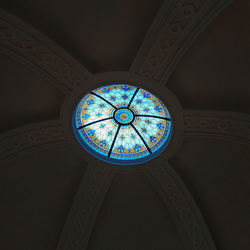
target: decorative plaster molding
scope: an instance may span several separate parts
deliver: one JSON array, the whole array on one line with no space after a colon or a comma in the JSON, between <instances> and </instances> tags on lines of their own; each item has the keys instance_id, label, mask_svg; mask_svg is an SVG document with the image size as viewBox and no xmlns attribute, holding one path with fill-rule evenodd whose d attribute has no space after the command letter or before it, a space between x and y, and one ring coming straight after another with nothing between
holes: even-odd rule
<instances>
[{"instance_id":1,"label":"decorative plaster molding","mask_svg":"<svg viewBox=\"0 0 250 250\"><path fill-rule=\"evenodd\" d=\"M216 248L212 238L202 217L200 212L197 207L192 197L180 179L171 166L166 163L160 162L154 166L147 169L146 174L149 180L153 186L157 191L171 214L183 241L184 246L188 249L197 250L215 250Z\"/></svg>"},{"instance_id":2,"label":"decorative plaster molding","mask_svg":"<svg viewBox=\"0 0 250 250\"><path fill-rule=\"evenodd\" d=\"M32 150L38 146L46 146L49 144L65 143L67 142L65 138L63 129L59 121L50 121L46 122L42 122L27 126L4 133L0 137L0 167L6 163L10 160L12 160L19 154L28 150Z\"/></svg>"},{"instance_id":3,"label":"decorative plaster molding","mask_svg":"<svg viewBox=\"0 0 250 250\"><path fill-rule=\"evenodd\" d=\"M250 145L250 115L246 114L234 113L230 112L208 111L187 111L187 109L184 113L184 137L205 137L218 138L232 141L238 143L242 143Z\"/></svg>"},{"instance_id":4,"label":"decorative plaster molding","mask_svg":"<svg viewBox=\"0 0 250 250\"><path fill-rule=\"evenodd\" d=\"M185 52L191 45L197 37L207 26L211 21L221 10L232 2L232 0L173 0L169 1L165 0L163 5L149 31L131 67L131 72L159 81L161 84L165 84L173 71L176 65L180 60Z\"/></svg>"},{"instance_id":5,"label":"decorative plaster molding","mask_svg":"<svg viewBox=\"0 0 250 250\"><path fill-rule=\"evenodd\" d=\"M17 18L1 10L0 11L0 52L8 56L13 59L25 64L30 68L42 75L53 84L66 94L91 76L91 74L81 65L77 62L68 54L52 41Z\"/></svg>"},{"instance_id":6,"label":"decorative plaster molding","mask_svg":"<svg viewBox=\"0 0 250 250\"><path fill-rule=\"evenodd\" d=\"M100 161L98 165L93 164L89 164L73 203L57 247L57 250L86 250L88 242L90 236L101 206L114 177L114 173L112 169L108 167L100 167Z\"/></svg>"}]
</instances>

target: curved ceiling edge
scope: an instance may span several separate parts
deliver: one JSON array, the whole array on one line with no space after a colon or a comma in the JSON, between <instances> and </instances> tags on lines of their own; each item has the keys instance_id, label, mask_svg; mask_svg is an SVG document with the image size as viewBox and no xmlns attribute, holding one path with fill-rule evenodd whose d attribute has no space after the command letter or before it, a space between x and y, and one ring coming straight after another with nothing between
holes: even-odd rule
<instances>
[{"instance_id":1,"label":"curved ceiling edge","mask_svg":"<svg viewBox=\"0 0 250 250\"><path fill-rule=\"evenodd\" d=\"M205 111L186 110L184 113L184 137L200 137L217 138L231 141L237 143L241 143L245 144L250 145L250 115L246 114L229 112L217 111Z\"/></svg>"},{"instance_id":2,"label":"curved ceiling edge","mask_svg":"<svg viewBox=\"0 0 250 250\"><path fill-rule=\"evenodd\" d=\"M44 35L19 19L10 14L0 9L0 52L24 64L29 68L43 76L64 93L66 94L70 92L82 82L88 79L91 75L91 73L55 43Z\"/></svg>"},{"instance_id":3,"label":"curved ceiling edge","mask_svg":"<svg viewBox=\"0 0 250 250\"><path fill-rule=\"evenodd\" d=\"M114 177L114 171L110 168L101 167L99 164L88 164L88 166L80 186L75 197L62 232L58 245L56 249L59 250L84 250L87 248L88 242L92 232L97 217L100 209L105 198L109 188L112 184L112 181Z\"/></svg>"},{"instance_id":4,"label":"curved ceiling edge","mask_svg":"<svg viewBox=\"0 0 250 250\"><path fill-rule=\"evenodd\" d=\"M146 176L154 189L155 189L161 198L167 208L171 214L184 244L188 249L197 250L216 250L215 244L204 220L196 204L191 195L177 174L169 164L160 160L157 165L149 168L145 172Z\"/></svg>"},{"instance_id":5,"label":"curved ceiling edge","mask_svg":"<svg viewBox=\"0 0 250 250\"><path fill-rule=\"evenodd\" d=\"M165 84L178 63L184 54L199 35L218 14L227 6L233 2L233 0L202 0L198 1L194 0L188 1L183 0L175 1L176 0L169 1L165 1L163 5L150 28L138 53L130 69L131 72L153 79L163 84Z\"/></svg>"},{"instance_id":6,"label":"curved ceiling edge","mask_svg":"<svg viewBox=\"0 0 250 250\"><path fill-rule=\"evenodd\" d=\"M15 129L8 132L4 133L0 136L0 167L4 165L10 161L16 158L19 154L27 151L34 150L39 146L47 147L48 145L55 144L60 144L67 143L67 140L65 138L63 129L59 121L56 120L54 121L41 122L19 128L20 129Z\"/></svg>"}]
</instances>

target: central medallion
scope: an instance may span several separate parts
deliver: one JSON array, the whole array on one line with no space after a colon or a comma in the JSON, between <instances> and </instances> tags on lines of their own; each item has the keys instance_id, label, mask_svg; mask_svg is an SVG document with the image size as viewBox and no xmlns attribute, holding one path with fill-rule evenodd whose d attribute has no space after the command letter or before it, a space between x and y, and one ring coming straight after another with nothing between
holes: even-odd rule
<instances>
[{"instance_id":1,"label":"central medallion","mask_svg":"<svg viewBox=\"0 0 250 250\"><path fill-rule=\"evenodd\" d=\"M121 109L117 109L114 113L114 119L118 124L123 125L128 125L132 123L134 121L135 117L134 112L127 108L119 108Z\"/></svg>"}]
</instances>

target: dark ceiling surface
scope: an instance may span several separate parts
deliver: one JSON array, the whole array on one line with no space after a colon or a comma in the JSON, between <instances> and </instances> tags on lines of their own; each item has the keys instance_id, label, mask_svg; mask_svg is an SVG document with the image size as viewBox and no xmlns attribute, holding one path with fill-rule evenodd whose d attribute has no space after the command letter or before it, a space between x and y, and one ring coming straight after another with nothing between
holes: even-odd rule
<instances>
[{"instance_id":1,"label":"dark ceiling surface","mask_svg":"<svg viewBox=\"0 0 250 250\"><path fill-rule=\"evenodd\" d=\"M139 48L154 17L161 6L162 0L149 1L139 0L135 1L131 0L121 0L117 1L113 0L104 1L94 0L95 1L87 0L82 1L78 0L71 1L67 0L59 1L45 1L41 0L35 1L30 0L20 1L16 0L11 2L7 1L2 1L2 7L29 23L41 31L54 40L88 68L92 72L96 72L120 70L127 70L130 66Z\"/></svg>"},{"instance_id":2,"label":"dark ceiling surface","mask_svg":"<svg viewBox=\"0 0 250 250\"><path fill-rule=\"evenodd\" d=\"M86 0L82 1L36 0L10 1L2 0L0 7L20 18L40 31L58 44L94 74L107 71L128 70L134 59L141 44L163 1L159 0ZM78 156L71 145L66 143L52 145L48 148L39 147L32 153L27 152L14 160L6 163L0 171L0 250L43 250L56 249L62 229L85 170L87 162ZM185 110L223 111L250 114L250 4L248 0L239 0L230 5L217 16L191 46L175 69L166 85L177 96ZM200 209L218 250L246 250L250 248L250 144L217 138L189 137L184 140L181 150L170 160L172 166L180 176ZM163 249L180 250L185 249L172 218L158 195L143 175L124 172L116 176L103 202L86 249L97 250L110 250L127 249L131 250L150 249L159 250ZM5 55L0 55L1 75L0 95L1 133L37 122L59 119L61 106L65 96L45 79L29 68Z\"/></svg>"}]
</instances>

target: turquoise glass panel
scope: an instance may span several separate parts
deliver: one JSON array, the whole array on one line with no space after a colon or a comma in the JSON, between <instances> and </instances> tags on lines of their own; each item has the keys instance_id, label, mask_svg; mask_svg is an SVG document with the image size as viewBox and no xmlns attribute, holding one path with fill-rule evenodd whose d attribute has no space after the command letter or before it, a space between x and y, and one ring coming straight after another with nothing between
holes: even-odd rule
<instances>
[{"instance_id":1,"label":"turquoise glass panel","mask_svg":"<svg viewBox=\"0 0 250 250\"><path fill-rule=\"evenodd\" d=\"M171 117L167 108L161 100L147 90L128 84L111 84L111 85L100 87L83 96L75 109L73 121L73 129L77 139L83 148L96 157L110 163L124 165L134 165L148 161L159 155L167 146L171 138L172 126Z\"/></svg>"}]
</instances>

